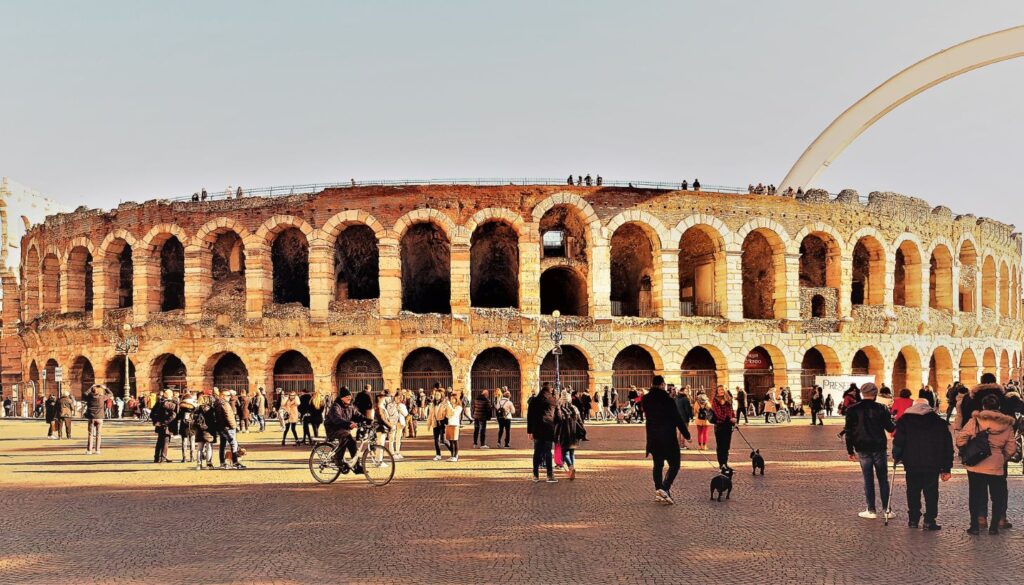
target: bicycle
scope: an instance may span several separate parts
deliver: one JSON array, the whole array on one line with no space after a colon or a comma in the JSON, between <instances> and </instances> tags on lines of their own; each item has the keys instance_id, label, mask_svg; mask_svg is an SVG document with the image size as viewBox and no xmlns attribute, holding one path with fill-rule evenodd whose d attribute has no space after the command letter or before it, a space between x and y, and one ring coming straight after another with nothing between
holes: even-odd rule
<instances>
[{"instance_id":1,"label":"bicycle","mask_svg":"<svg viewBox=\"0 0 1024 585\"><path fill-rule=\"evenodd\" d=\"M317 442L312 448L309 459L309 470L314 479L321 484L331 484L343 473L362 473L372 486L385 486L393 479L395 471L395 460L387 446L377 444L376 435L373 425L364 423L359 426L356 437L357 445L355 455L349 458L342 455L339 466L339 457L340 441L334 440Z\"/></svg>"}]
</instances>

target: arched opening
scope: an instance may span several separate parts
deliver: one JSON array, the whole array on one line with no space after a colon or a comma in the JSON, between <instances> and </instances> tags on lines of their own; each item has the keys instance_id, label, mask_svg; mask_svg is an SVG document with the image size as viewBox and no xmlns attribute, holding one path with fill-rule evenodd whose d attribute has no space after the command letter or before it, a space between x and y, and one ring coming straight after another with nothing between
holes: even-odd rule
<instances>
[{"instance_id":1,"label":"arched opening","mask_svg":"<svg viewBox=\"0 0 1024 585\"><path fill-rule=\"evenodd\" d=\"M999 279L999 289L1000 293L999 312L1000 316L1005 317L1010 317L1010 276L1007 264L1005 262L1000 264Z\"/></svg>"},{"instance_id":2,"label":"arched opening","mask_svg":"<svg viewBox=\"0 0 1024 585\"><path fill-rule=\"evenodd\" d=\"M402 308L413 313L430 313L451 314L451 250L448 238L443 230L433 223L417 223L408 228L401 240Z\"/></svg>"},{"instance_id":3,"label":"arched opening","mask_svg":"<svg viewBox=\"0 0 1024 585\"><path fill-rule=\"evenodd\" d=\"M43 259L42 266L42 308L43 312L49 312L53 313L60 312L61 299L60 296L61 280L60 269L60 262L56 255L51 253L46 255Z\"/></svg>"},{"instance_id":4,"label":"arched opening","mask_svg":"<svg viewBox=\"0 0 1024 585\"><path fill-rule=\"evenodd\" d=\"M310 299L309 276L309 245L305 234L299 228L291 227L280 232L274 239L271 249L273 292L273 301L280 304L293 303L298 303L305 307L309 307Z\"/></svg>"},{"instance_id":5,"label":"arched opening","mask_svg":"<svg viewBox=\"0 0 1024 585\"><path fill-rule=\"evenodd\" d=\"M539 223L542 251L542 258L564 258L571 262L588 263L588 243L587 234L588 226L581 213L577 208L564 205L556 205L547 211L542 217Z\"/></svg>"},{"instance_id":6,"label":"arched opening","mask_svg":"<svg viewBox=\"0 0 1024 585\"><path fill-rule=\"evenodd\" d=\"M785 273L784 246L778 235L766 229L758 229L747 235L742 245L742 281L743 315L745 319L770 319L783 318L785 314Z\"/></svg>"},{"instance_id":7,"label":"arched opening","mask_svg":"<svg viewBox=\"0 0 1024 585\"><path fill-rule=\"evenodd\" d=\"M588 305L587 284L584 278L574 269L567 267L553 267L543 272L540 279L541 314L551 314L556 310L567 316L587 316L589 309Z\"/></svg>"},{"instance_id":8,"label":"arched opening","mask_svg":"<svg viewBox=\"0 0 1024 585\"><path fill-rule=\"evenodd\" d=\"M999 367L1000 367L999 379L1001 384L1005 384L1010 381L1011 372L1010 369L1010 357L1007 351L1003 350L1000 357Z\"/></svg>"},{"instance_id":9,"label":"arched opening","mask_svg":"<svg viewBox=\"0 0 1024 585\"><path fill-rule=\"evenodd\" d=\"M874 237L866 236L857 241L853 254L851 300L852 305L884 305L885 277L885 255L883 246Z\"/></svg>"},{"instance_id":10,"label":"arched opening","mask_svg":"<svg viewBox=\"0 0 1024 585\"><path fill-rule=\"evenodd\" d=\"M380 297L379 278L379 249L376 235L372 228L363 224L355 224L345 228L336 238L334 252L334 297L336 301L376 299Z\"/></svg>"},{"instance_id":11,"label":"arched opening","mask_svg":"<svg viewBox=\"0 0 1024 585\"><path fill-rule=\"evenodd\" d=\"M652 317L656 315L656 307L654 287L657 275L654 260L654 245L642 226L636 223L626 223L618 228L611 237L610 266L611 288L610 296L612 316Z\"/></svg>"},{"instance_id":12,"label":"arched opening","mask_svg":"<svg viewBox=\"0 0 1024 585\"><path fill-rule=\"evenodd\" d=\"M679 246L678 264L680 296L680 314L685 317L699 316L704 317L718 317L723 315L722 303L726 298L726 259L723 237L708 225L698 225L687 229L680 239Z\"/></svg>"},{"instance_id":13,"label":"arched opening","mask_svg":"<svg viewBox=\"0 0 1024 585\"><path fill-rule=\"evenodd\" d=\"M451 364L447 357L441 352L432 348L420 348L410 352L403 362L402 369L402 387L412 389L424 388L428 391L436 385L445 388L453 387L453 378Z\"/></svg>"},{"instance_id":14,"label":"arched opening","mask_svg":"<svg viewBox=\"0 0 1024 585\"><path fill-rule=\"evenodd\" d=\"M978 363L974 352L970 349L965 349L961 357L959 367L961 383L969 388L977 384L979 380Z\"/></svg>"},{"instance_id":15,"label":"arched opening","mask_svg":"<svg viewBox=\"0 0 1024 585\"><path fill-rule=\"evenodd\" d=\"M133 254L131 246L123 239L117 238L108 245L103 258L106 277L106 307L121 309L133 307L133 291L134 273Z\"/></svg>"},{"instance_id":16,"label":"arched opening","mask_svg":"<svg viewBox=\"0 0 1024 585\"><path fill-rule=\"evenodd\" d=\"M812 288L839 288L841 279L840 252L839 246L830 235L820 232L815 232L805 237L800 246L800 257L799 274L800 286Z\"/></svg>"},{"instance_id":17,"label":"arched opening","mask_svg":"<svg viewBox=\"0 0 1024 585\"><path fill-rule=\"evenodd\" d=\"M183 309L185 292L184 283L184 249L182 243L174 236L169 236L160 248L160 311L170 311Z\"/></svg>"},{"instance_id":18,"label":"arched opening","mask_svg":"<svg viewBox=\"0 0 1024 585\"><path fill-rule=\"evenodd\" d=\"M562 353L557 356L559 378L563 388L570 388L578 390L590 390L589 362L585 355L576 347L564 344L561 348ZM556 355L550 350L541 362L539 380L541 384L548 382L552 388L556 388Z\"/></svg>"},{"instance_id":19,"label":"arched opening","mask_svg":"<svg viewBox=\"0 0 1024 585\"><path fill-rule=\"evenodd\" d=\"M825 298L821 295L815 295L812 297L811 308L811 314L813 318L827 318L827 307Z\"/></svg>"},{"instance_id":20,"label":"arched opening","mask_svg":"<svg viewBox=\"0 0 1024 585\"><path fill-rule=\"evenodd\" d=\"M477 227L471 237L470 260L470 286L471 306L485 308L519 308L519 244L518 235L514 228L505 222L489 221Z\"/></svg>"},{"instance_id":21,"label":"arched opening","mask_svg":"<svg viewBox=\"0 0 1024 585\"><path fill-rule=\"evenodd\" d=\"M38 366L34 360L29 364L29 380L37 395L45 395Z\"/></svg>"},{"instance_id":22,"label":"arched opening","mask_svg":"<svg viewBox=\"0 0 1024 585\"><path fill-rule=\"evenodd\" d=\"M994 376L998 375L997 368L996 354L992 348L988 348L984 351L983 358L983 366L982 373L987 374L991 374Z\"/></svg>"},{"instance_id":23,"label":"arched opening","mask_svg":"<svg viewBox=\"0 0 1024 585\"><path fill-rule=\"evenodd\" d=\"M921 384L922 377L921 372L921 360L917 351L913 348L908 346L901 349L894 362L892 376L892 389L895 394L904 389L910 389L915 395Z\"/></svg>"},{"instance_id":24,"label":"arched opening","mask_svg":"<svg viewBox=\"0 0 1024 585\"><path fill-rule=\"evenodd\" d=\"M896 251L895 258L895 278L893 296L894 306L921 307L921 293L922 265L921 254L917 246L909 240L904 240Z\"/></svg>"},{"instance_id":25,"label":"arched opening","mask_svg":"<svg viewBox=\"0 0 1024 585\"><path fill-rule=\"evenodd\" d=\"M85 246L75 246L68 255L67 278L67 296L68 310L73 313L84 312L89 312L93 310L93 257Z\"/></svg>"},{"instance_id":26,"label":"arched opening","mask_svg":"<svg viewBox=\"0 0 1024 585\"><path fill-rule=\"evenodd\" d=\"M105 384L114 396L120 396L124 398L128 396L137 396L141 393L136 380L135 365L130 359L128 362L128 380L130 387L130 392L125 387L125 358L122 354L110 360L107 364L105 372ZM151 388L150 391L156 391L160 388Z\"/></svg>"},{"instance_id":27,"label":"arched opening","mask_svg":"<svg viewBox=\"0 0 1024 585\"><path fill-rule=\"evenodd\" d=\"M68 389L75 396L79 398L83 397L88 390L96 383L94 368L89 359L83 356L79 356L73 360L68 373Z\"/></svg>"},{"instance_id":28,"label":"arched opening","mask_svg":"<svg viewBox=\"0 0 1024 585\"><path fill-rule=\"evenodd\" d=\"M710 394L711 389L717 388L719 381L719 370L723 370L724 375L726 366L718 361L708 348L701 346L697 346L688 351L681 364L681 370L680 388L690 386L693 391L703 389Z\"/></svg>"},{"instance_id":29,"label":"arched opening","mask_svg":"<svg viewBox=\"0 0 1024 585\"><path fill-rule=\"evenodd\" d=\"M384 383L382 367L377 359L371 352L358 348L347 351L339 357L335 370L335 388L345 386L354 392L362 389L369 385L375 393L384 390ZM416 390L416 388L405 387Z\"/></svg>"},{"instance_id":30,"label":"arched opening","mask_svg":"<svg viewBox=\"0 0 1024 585\"><path fill-rule=\"evenodd\" d=\"M58 362L53 358L47 360L44 366L45 370L45 379L42 384L42 394L47 395L51 394L58 395L59 389L59 385L56 380L56 370L60 367Z\"/></svg>"},{"instance_id":31,"label":"arched opening","mask_svg":"<svg viewBox=\"0 0 1024 585\"><path fill-rule=\"evenodd\" d=\"M275 391L279 388L286 393L294 391L298 393L313 392L314 388L314 375L310 361L300 352L293 350L289 350L280 355L274 363L273 372L273 379Z\"/></svg>"},{"instance_id":32,"label":"arched opening","mask_svg":"<svg viewBox=\"0 0 1024 585\"><path fill-rule=\"evenodd\" d=\"M502 348L490 348L480 353L476 358L471 368L471 392L474 397L482 390L488 390L493 400L493 389L507 387L512 394L511 399L515 405L521 404L521 372L519 363L513 354Z\"/></svg>"},{"instance_id":33,"label":"arched opening","mask_svg":"<svg viewBox=\"0 0 1024 585\"><path fill-rule=\"evenodd\" d=\"M245 274L246 262L244 244L241 237L235 231L227 230L218 234L210 247L211 256L210 261L210 267L212 282L210 297L230 296L244 299L246 292Z\"/></svg>"},{"instance_id":34,"label":"arched opening","mask_svg":"<svg viewBox=\"0 0 1024 585\"><path fill-rule=\"evenodd\" d=\"M851 366L851 374L855 376L874 376L876 384L881 384L884 371L884 361L880 351L873 347L866 347L857 351L854 355Z\"/></svg>"},{"instance_id":35,"label":"arched opening","mask_svg":"<svg viewBox=\"0 0 1024 585\"><path fill-rule=\"evenodd\" d=\"M933 251L930 259L929 272L929 308L940 310L952 310L953 294L952 257L948 248L943 245L938 245Z\"/></svg>"},{"instance_id":36,"label":"arched opening","mask_svg":"<svg viewBox=\"0 0 1024 585\"><path fill-rule=\"evenodd\" d=\"M239 356L231 352L227 352L218 357L212 369L212 386L222 390L233 390L241 394L249 391L249 374L246 366Z\"/></svg>"},{"instance_id":37,"label":"arched opening","mask_svg":"<svg viewBox=\"0 0 1024 585\"><path fill-rule=\"evenodd\" d=\"M935 392L937 398L941 401L945 401L945 392L952 384L954 380L952 356L945 347L940 346L935 349L929 361L929 384Z\"/></svg>"},{"instance_id":38,"label":"arched opening","mask_svg":"<svg viewBox=\"0 0 1024 585\"><path fill-rule=\"evenodd\" d=\"M22 286L24 291L24 312L26 321L31 321L39 315L40 311L40 258L38 252L34 246L29 248L22 266Z\"/></svg>"},{"instance_id":39,"label":"arched opening","mask_svg":"<svg viewBox=\"0 0 1024 585\"><path fill-rule=\"evenodd\" d=\"M975 313L975 299L978 279L977 252L972 242L964 241L960 248L959 257L960 270L959 281L959 308L961 312Z\"/></svg>"},{"instance_id":40,"label":"arched opening","mask_svg":"<svg viewBox=\"0 0 1024 585\"><path fill-rule=\"evenodd\" d=\"M613 360L612 386L618 391L620 396L632 386L642 389L651 387L655 370L655 362L650 353L643 347L636 345L631 345L620 351Z\"/></svg>"},{"instance_id":41,"label":"arched opening","mask_svg":"<svg viewBox=\"0 0 1024 585\"><path fill-rule=\"evenodd\" d=\"M150 369L151 378L150 383L152 388L158 391L169 389L179 391L187 388L187 370L185 365L180 358L172 354L163 354L155 358Z\"/></svg>"},{"instance_id":42,"label":"arched opening","mask_svg":"<svg viewBox=\"0 0 1024 585\"><path fill-rule=\"evenodd\" d=\"M781 361L782 356L777 350L773 352L763 346L758 346L749 351L744 360L744 388L750 398L757 400L763 400L769 388L786 386L786 365Z\"/></svg>"},{"instance_id":43,"label":"arched opening","mask_svg":"<svg viewBox=\"0 0 1024 585\"><path fill-rule=\"evenodd\" d=\"M996 310L996 303L998 283L996 267L994 259L990 256L985 258L982 270L982 281L981 285L982 291L982 305L983 309Z\"/></svg>"}]
</instances>

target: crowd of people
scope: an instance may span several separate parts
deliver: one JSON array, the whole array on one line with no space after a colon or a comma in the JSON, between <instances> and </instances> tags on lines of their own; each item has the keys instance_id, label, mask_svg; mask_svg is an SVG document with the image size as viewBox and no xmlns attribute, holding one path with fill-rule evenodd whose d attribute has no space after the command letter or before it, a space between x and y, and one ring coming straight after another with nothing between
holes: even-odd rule
<instances>
[{"instance_id":1,"label":"crowd of people","mask_svg":"<svg viewBox=\"0 0 1024 585\"><path fill-rule=\"evenodd\" d=\"M223 199L227 200L232 198L239 199L243 198L244 194L243 188L240 186L234 188L230 185L225 188ZM201 191L192 193L191 202L198 202L211 200L215 197L206 190L205 186Z\"/></svg>"}]
</instances>

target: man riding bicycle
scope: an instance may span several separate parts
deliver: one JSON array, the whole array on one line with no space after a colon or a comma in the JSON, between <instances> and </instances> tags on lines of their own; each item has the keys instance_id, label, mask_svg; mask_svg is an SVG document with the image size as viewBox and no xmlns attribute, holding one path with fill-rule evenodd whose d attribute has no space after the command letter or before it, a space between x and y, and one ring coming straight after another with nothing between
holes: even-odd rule
<instances>
[{"instance_id":1,"label":"man riding bicycle","mask_svg":"<svg viewBox=\"0 0 1024 585\"><path fill-rule=\"evenodd\" d=\"M338 465L342 466L346 449L351 457L355 456L357 447L356 442L352 435L351 431L358 428L360 423L369 423L373 421L365 416L352 404L353 400L351 392L347 387L342 387L339 391L337 400L334 401L325 419L325 428L328 440L336 440L340 443L337 451Z\"/></svg>"}]
</instances>

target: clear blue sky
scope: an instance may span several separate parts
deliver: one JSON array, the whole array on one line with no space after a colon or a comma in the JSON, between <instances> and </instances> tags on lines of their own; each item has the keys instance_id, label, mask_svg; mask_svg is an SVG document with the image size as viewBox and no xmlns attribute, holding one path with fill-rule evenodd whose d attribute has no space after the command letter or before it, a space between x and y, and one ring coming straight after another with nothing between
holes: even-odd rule
<instances>
[{"instance_id":1,"label":"clear blue sky","mask_svg":"<svg viewBox=\"0 0 1024 585\"><path fill-rule=\"evenodd\" d=\"M1024 2L890 2L360 2L0 2L0 172L70 204L109 207L121 200L190 193L204 186L291 184L354 178L550 176L592 172L619 179L700 179L707 184L745 185L756 181L779 182L810 141L841 111L898 70L948 45L1024 22ZM827 189L892 190L1024 226L1020 184L1024 59L985 68L938 86L903 105L862 136L819 180Z\"/></svg>"}]
</instances>

